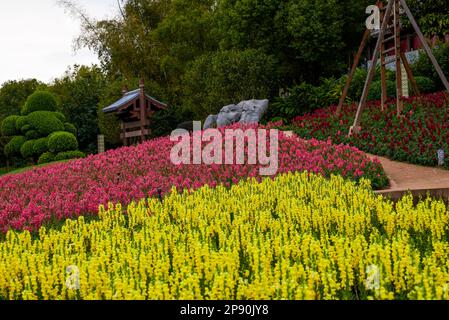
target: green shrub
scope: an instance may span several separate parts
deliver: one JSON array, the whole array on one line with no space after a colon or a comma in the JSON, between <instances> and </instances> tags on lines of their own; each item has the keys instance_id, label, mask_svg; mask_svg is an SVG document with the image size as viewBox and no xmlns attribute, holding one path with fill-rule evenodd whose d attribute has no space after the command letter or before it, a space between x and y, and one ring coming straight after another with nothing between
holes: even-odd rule
<instances>
[{"instance_id":1,"label":"green shrub","mask_svg":"<svg viewBox=\"0 0 449 320\"><path fill-rule=\"evenodd\" d=\"M20 155L21 148L24 143L26 142L26 138L23 136L14 136L11 140L4 148L4 152L6 156L13 156Z\"/></svg>"},{"instance_id":2,"label":"green shrub","mask_svg":"<svg viewBox=\"0 0 449 320\"><path fill-rule=\"evenodd\" d=\"M26 132L25 135L28 140L32 140L40 138L41 136L37 130L30 130Z\"/></svg>"},{"instance_id":3,"label":"green shrub","mask_svg":"<svg viewBox=\"0 0 449 320\"><path fill-rule=\"evenodd\" d=\"M77 134L77 130L75 126L73 124L69 123L64 123L65 131L68 132L69 132L76 136Z\"/></svg>"},{"instance_id":4,"label":"green shrub","mask_svg":"<svg viewBox=\"0 0 449 320\"><path fill-rule=\"evenodd\" d=\"M59 120L64 123L65 121L66 123L66 118L64 114L60 112L54 112L54 116Z\"/></svg>"},{"instance_id":5,"label":"green shrub","mask_svg":"<svg viewBox=\"0 0 449 320\"><path fill-rule=\"evenodd\" d=\"M44 153L48 151L48 138L42 138L35 140L33 147L33 154L39 156L37 155L41 155Z\"/></svg>"},{"instance_id":6,"label":"green shrub","mask_svg":"<svg viewBox=\"0 0 449 320\"><path fill-rule=\"evenodd\" d=\"M56 154L65 151L69 151L76 150L78 147L78 143L76 138L73 134L68 132L61 131L59 132L55 132L49 136L48 141L48 150Z\"/></svg>"},{"instance_id":7,"label":"green shrub","mask_svg":"<svg viewBox=\"0 0 449 320\"><path fill-rule=\"evenodd\" d=\"M435 84L432 79L426 77L420 76L416 76L415 79L420 93L431 93L437 91Z\"/></svg>"},{"instance_id":8,"label":"green shrub","mask_svg":"<svg viewBox=\"0 0 449 320\"><path fill-rule=\"evenodd\" d=\"M33 129L37 130L41 136L47 136L52 133L58 131L64 131L64 124L56 117L54 112L44 111L38 111L32 113L27 116L27 122L31 125Z\"/></svg>"},{"instance_id":9,"label":"green shrub","mask_svg":"<svg viewBox=\"0 0 449 320\"><path fill-rule=\"evenodd\" d=\"M27 121L26 116L18 116L16 122L16 128L18 131L23 129L22 128L28 124Z\"/></svg>"},{"instance_id":10,"label":"green shrub","mask_svg":"<svg viewBox=\"0 0 449 320\"><path fill-rule=\"evenodd\" d=\"M22 109L22 115L27 115L34 112L39 111L57 111L57 104L56 100L52 94L48 92L44 91L37 91L28 97L24 106Z\"/></svg>"},{"instance_id":11,"label":"green shrub","mask_svg":"<svg viewBox=\"0 0 449 320\"><path fill-rule=\"evenodd\" d=\"M72 159L83 158L86 156L83 152L79 151L67 151L65 152L61 152L56 155L54 159L54 161L59 161Z\"/></svg>"},{"instance_id":12,"label":"green shrub","mask_svg":"<svg viewBox=\"0 0 449 320\"><path fill-rule=\"evenodd\" d=\"M370 91L368 95L368 101L375 100L381 100L382 90L382 85L380 80L376 81L374 81L371 86ZM387 80L387 96L388 98L392 98L396 97L396 85L395 81Z\"/></svg>"},{"instance_id":13,"label":"green shrub","mask_svg":"<svg viewBox=\"0 0 449 320\"><path fill-rule=\"evenodd\" d=\"M18 118L18 116L13 116L15 115L11 116L10 116L4 119L1 124L1 132L3 136L9 137L17 135L19 133L17 129L16 128L16 122Z\"/></svg>"},{"instance_id":14,"label":"green shrub","mask_svg":"<svg viewBox=\"0 0 449 320\"><path fill-rule=\"evenodd\" d=\"M34 153L33 149L35 141L36 140L27 140L21 147L20 152L23 158L27 159L32 157Z\"/></svg>"},{"instance_id":15,"label":"green shrub","mask_svg":"<svg viewBox=\"0 0 449 320\"><path fill-rule=\"evenodd\" d=\"M54 161L54 159L55 155L53 153L49 152L45 152L39 157L38 164L45 164Z\"/></svg>"},{"instance_id":16,"label":"green shrub","mask_svg":"<svg viewBox=\"0 0 449 320\"><path fill-rule=\"evenodd\" d=\"M33 128L28 124L25 124L25 125L21 127L20 131L24 134L25 134Z\"/></svg>"},{"instance_id":17,"label":"green shrub","mask_svg":"<svg viewBox=\"0 0 449 320\"><path fill-rule=\"evenodd\" d=\"M444 90L444 85L443 85L439 76L430 60L425 52L421 50L418 60L413 64L412 68L415 76L423 76L428 78L432 80L435 86L434 91ZM442 44L432 50L445 75L449 78L449 43L445 43L447 44Z\"/></svg>"}]
</instances>

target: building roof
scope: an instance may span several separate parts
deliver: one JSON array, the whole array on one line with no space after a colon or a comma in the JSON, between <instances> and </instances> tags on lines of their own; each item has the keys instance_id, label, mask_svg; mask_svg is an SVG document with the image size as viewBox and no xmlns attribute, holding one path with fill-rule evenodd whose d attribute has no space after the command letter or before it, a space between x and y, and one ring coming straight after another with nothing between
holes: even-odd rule
<instances>
[{"instance_id":1,"label":"building roof","mask_svg":"<svg viewBox=\"0 0 449 320\"><path fill-rule=\"evenodd\" d=\"M116 111L122 107L127 105L140 97L140 91L141 90L137 89L126 93L121 99L115 102L109 106L102 109L104 110L101 110L105 113L115 112ZM153 97L147 94L146 93L146 98L161 108L165 108L168 106L167 105L159 101Z\"/></svg>"}]
</instances>

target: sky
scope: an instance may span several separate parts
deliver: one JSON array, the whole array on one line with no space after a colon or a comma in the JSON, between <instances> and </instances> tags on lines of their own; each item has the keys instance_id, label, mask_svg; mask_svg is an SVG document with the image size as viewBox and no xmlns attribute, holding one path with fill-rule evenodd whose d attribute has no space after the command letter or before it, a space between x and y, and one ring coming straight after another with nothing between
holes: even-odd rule
<instances>
[{"instance_id":1,"label":"sky","mask_svg":"<svg viewBox=\"0 0 449 320\"><path fill-rule=\"evenodd\" d=\"M69 66L76 64L87 64L98 63L97 55L86 49L74 52L74 40L80 33L80 22L72 16L54 0L0 0L0 86L4 81L34 78L44 82L49 82L63 75ZM99 19L115 16L117 0L74 0L77 4L81 6L89 16Z\"/></svg>"}]
</instances>

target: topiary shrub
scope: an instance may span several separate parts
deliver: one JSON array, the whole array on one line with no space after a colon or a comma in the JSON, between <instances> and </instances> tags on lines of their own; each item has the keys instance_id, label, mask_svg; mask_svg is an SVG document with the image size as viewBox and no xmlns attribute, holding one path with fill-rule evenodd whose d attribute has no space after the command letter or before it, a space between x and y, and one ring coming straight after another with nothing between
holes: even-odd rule
<instances>
[{"instance_id":1,"label":"topiary shrub","mask_svg":"<svg viewBox=\"0 0 449 320\"><path fill-rule=\"evenodd\" d=\"M58 131L64 131L64 124L56 117L54 112L42 111L38 111L32 113L27 116L27 121L33 129L38 131L41 136L47 136L52 133Z\"/></svg>"},{"instance_id":2,"label":"topiary shrub","mask_svg":"<svg viewBox=\"0 0 449 320\"><path fill-rule=\"evenodd\" d=\"M36 140L27 140L21 147L20 152L23 158L27 159L28 158L32 158L34 153L33 149L35 141Z\"/></svg>"},{"instance_id":3,"label":"topiary shrub","mask_svg":"<svg viewBox=\"0 0 449 320\"><path fill-rule=\"evenodd\" d=\"M72 159L83 158L86 156L83 152L79 151L67 151L65 152L61 152L56 155L54 159L54 161L59 161Z\"/></svg>"},{"instance_id":4,"label":"topiary shrub","mask_svg":"<svg viewBox=\"0 0 449 320\"><path fill-rule=\"evenodd\" d=\"M20 155L21 148L24 143L26 142L26 138L23 136L16 136L11 139L11 140L4 148L4 154L7 156L12 157L10 156Z\"/></svg>"},{"instance_id":5,"label":"topiary shrub","mask_svg":"<svg viewBox=\"0 0 449 320\"><path fill-rule=\"evenodd\" d=\"M32 140L40 138L41 136L37 130L30 130L26 132L25 135L28 140Z\"/></svg>"},{"instance_id":6,"label":"topiary shrub","mask_svg":"<svg viewBox=\"0 0 449 320\"><path fill-rule=\"evenodd\" d=\"M22 109L22 115L27 115L34 112L39 111L57 111L57 104L56 100L52 94L48 92L44 91L37 91L28 97L24 106Z\"/></svg>"},{"instance_id":7,"label":"topiary shrub","mask_svg":"<svg viewBox=\"0 0 449 320\"><path fill-rule=\"evenodd\" d=\"M22 130L22 128L28 124L26 118L26 116L18 116L16 122L16 128L18 131Z\"/></svg>"},{"instance_id":8,"label":"topiary shrub","mask_svg":"<svg viewBox=\"0 0 449 320\"><path fill-rule=\"evenodd\" d=\"M53 112L54 116L59 120L64 123L66 122L66 118L64 114L60 112Z\"/></svg>"},{"instance_id":9,"label":"topiary shrub","mask_svg":"<svg viewBox=\"0 0 449 320\"><path fill-rule=\"evenodd\" d=\"M19 133L16 127L16 122L18 118L18 116L13 116L10 116L4 119L1 124L1 132L3 136L9 137L17 135Z\"/></svg>"},{"instance_id":10,"label":"topiary shrub","mask_svg":"<svg viewBox=\"0 0 449 320\"><path fill-rule=\"evenodd\" d=\"M38 164L45 164L54 161L54 157L55 157L53 153L49 152L45 152L39 157Z\"/></svg>"},{"instance_id":11,"label":"topiary shrub","mask_svg":"<svg viewBox=\"0 0 449 320\"><path fill-rule=\"evenodd\" d=\"M433 80L427 77L417 76L419 77L415 77L415 80L419 89L420 93L431 93L437 91L437 89Z\"/></svg>"},{"instance_id":12,"label":"topiary shrub","mask_svg":"<svg viewBox=\"0 0 449 320\"><path fill-rule=\"evenodd\" d=\"M26 124L25 125L21 127L20 131L24 134L26 134L26 132L30 131L32 128L30 125Z\"/></svg>"},{"instance_id":13,"label":"topiary shrub","mask_svg":"<svg viewBox=\"0 0 449 320\"><path fill-rule=\"evenodd\" d=\"M48 138L42 138L35 140L35 141L33 145L33 154L37 156L41 155L46 152L48 151Z\"/></svg>"},{"instance_id":14,"label":"topiary shrub","mask_svg":"<svg viewBox=\"0 0 449 320\"><path fill-rule=\"evenodd\" d=\"M55 132L49 136L48 141L48 147L49 151L54 153L56 154L61 152L68 151L76 150L78 147L78 143L76 137L71 133L62 131L60 132Z\"/></svg>"},{"instance_id":15,"label":"topiary shrub","mask_svg":"<svg viewBox=\"0 0 449 320\"><path fill-rule=\"evenodd\" d=\"M69 132L76 136L77 134L77 129L73 124L69 123L64 123L65 131L68 132Z\"/></svg>"}]
</instances>

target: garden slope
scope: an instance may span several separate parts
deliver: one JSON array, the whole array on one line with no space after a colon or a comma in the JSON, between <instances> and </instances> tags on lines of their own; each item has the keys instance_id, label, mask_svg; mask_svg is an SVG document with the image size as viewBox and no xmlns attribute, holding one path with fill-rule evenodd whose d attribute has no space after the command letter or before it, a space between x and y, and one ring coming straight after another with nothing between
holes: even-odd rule
<instances>
[{"instance_id":1,"label":"garden slope","mask_svg":"<svg viewBox=\"0 0 449 320\"><path fill-rule=\"evenodd\" d=\"M0 177L0 229L4 232L11 228L19 229L37 230L39 226L72 217L97 214L99 205L105 205L110 202L128 204L133 200L167 193L174 185L179 189L196 189L206 184L212 187L222 184L229 186L236 183L241 179L259 177L259 165L173 165L170 160L170 152L174 144L167 136L146 142L134 147L126 147L66 163L51 165L19 174ZM279 150L279 173L294 171L308 171L328 177L332 174L340 174L344 177L358 181L362 177L370 178L375 186L384 186L387 181L380 163L371 160L355 148L312 140L306 143L280 133Z\"/></svg>"}]
</instances>

